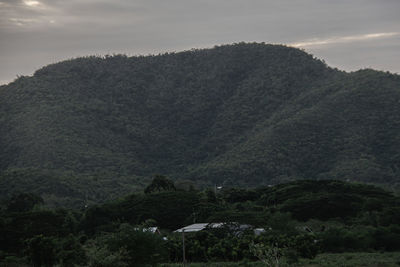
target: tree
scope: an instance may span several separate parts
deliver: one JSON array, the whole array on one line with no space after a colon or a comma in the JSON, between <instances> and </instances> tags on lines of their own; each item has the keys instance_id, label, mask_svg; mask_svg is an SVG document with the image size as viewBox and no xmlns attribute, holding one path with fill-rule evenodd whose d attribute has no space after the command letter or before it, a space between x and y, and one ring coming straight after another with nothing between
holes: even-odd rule
<instances>
[{"instance_id":1,"label":"tree","mask_svg":"<svg viewBox=\"0 0 400 267\"><path fill-rule=\"evenodd\" d=\"M56 262L56 244L55 240L51 237L46 237L42 235L38 235L26 241L27 245L27 253L34 267L39 266L53 266Z\"/></svg>"},{"instance_id":2,"label":"tree","mask_svg":"<svg viewBox=\"0 0 400 267\"><path fill-rule=\"evenodd\" d=\"M168 257L168 253L165 242L159 235L144 231L141 229L123 222L117 232L113 233L106 233L90 243L89 252L89 266L147 266L149 265L154 266L158 263L167 261Z\"/></svg>"},{"instance_id":3,"label":"tree","mask_svg":"<svg viewBox=\"0 0 400 267\"><path fill-rule=\"evenodd\" d=\"M31 193L19 193L21 194L17 194L13 195L9 202L7 206L7 211L12 212L24 212L31 211L34 207L35 205L44 203L43 199L41 197Z\"/></svg>"},{"instance_id":4,"label":"tree","mask_svg":"<svg viewBox=\"0 0 400 267\"><path fill-rule=\"evenodd\" d=\"M280 265L281 259L283 256L283 249L278 247L277 245L270 245L258 243L257 244L253 243L251 243L249 247L254 256L255 256L260 260L263 262L268 266L279 267Z\"/></svg>"},{"instance_id":5,"label":"tree","mask_svg":"<svg viewBox=\"0 0 400 267\"><path fill-rule=\"evenodd\" d=\"M147 194L157 191L159 192L162 191L176 191L176 189L173 182L165 176L156 174L158 175L155 175L150 185L147 186L144 191Z\"/></svg>"}]
</instances>

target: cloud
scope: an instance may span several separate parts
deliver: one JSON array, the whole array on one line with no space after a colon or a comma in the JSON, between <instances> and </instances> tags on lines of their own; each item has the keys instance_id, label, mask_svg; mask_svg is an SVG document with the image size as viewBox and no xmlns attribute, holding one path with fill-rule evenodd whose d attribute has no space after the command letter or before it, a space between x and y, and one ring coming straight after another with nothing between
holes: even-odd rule
<instances>
[{"instance_id":1,"label":"cloud","mask_svg":"<svg viewBox=\"0 0 400 267\"><path fill-rule=\"evenodd\" d=\"M25 0L24 3L26 5L30 7L37 7L41 5L42 4L38 1L32 0Z\"/></svg>"},{"instance_id":2,"label":"cloud","mask_svg":"<svg viewBox=\"0 0 400 267\"><path fill-rule=\"evenodd\" d=\"M250 42L282 43L304 48L313 53L318 52L318 56L323 59L335 58L336 66L341 67L340 61L344 61L349 57L343 55L343 51L354 56L359 54L359 65L373 64L382 56L386 60L379 65L390 70L400 68L400 63L394 62L400 50L399 32L400 26L400 0L337 0L333 1L315 0L170 0L45 0L0 0L0 76L0 80L9 80L18 75L30 74L39 67L53 62L78 56L110 54L114 53L141 54L157 53L207 47L243 41ZM360 61L368 55L375 55L367 61ZM390 65L384 65L388 58L393 58ZM361 44L366 46L360 50Z\"/></svg>"},{"instance_id":3,"label":"cloud","mask_svg":"<svg viewBox=\"0 0 400 267\"><path fill-rule=\"evenodd\" d=\"M24 26L29 25L33 23L37 22L37 20L33 19L15 18L10 18L9 21L14 24L18 26Z\"/></svg>"},{"instance_id":4,"label":"cloud","mask_svg":"<svg viewBox=\"0 0 400 267\"><path fill-rule=\"evenodd\" d=\"M347 36L327 38L328 39L320 39L316 38L300 42L293 43L289 43L288 45L294 47L302 47L300 48L307 47L320 46L333 44L348 43L364 41L370 41L368 40L387 38L396 36L400 35L400 32L385 32L381 33L374 33L358 35Z\"/></svg>"},{"instance_id":5,"label":"cloud","mask_svg":"<svg viewBox=\"0 0 400 267\"><path fill-rule=\"evenodd\" d=\"M42 27L48 25L50 20L54 20L52 13L54 13L54 9L44 3L40 1L33 0L15 1L8 1L2 0L0 3L0 34L4 35L4 31L18 31L31 30L38 27Z\"/></svg>"}]
</instances>

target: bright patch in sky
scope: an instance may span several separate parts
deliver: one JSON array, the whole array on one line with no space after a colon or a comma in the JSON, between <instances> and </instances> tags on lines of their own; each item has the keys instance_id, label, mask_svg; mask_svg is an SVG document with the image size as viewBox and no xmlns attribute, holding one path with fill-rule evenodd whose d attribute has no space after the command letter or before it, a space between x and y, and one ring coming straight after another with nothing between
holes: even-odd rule
<instances>
[{"instance_id":1,"label":"bright patch in sky","mask_svg":"<svg viewBox=\"0 0 400 267\"><path fill-rule=\"evenodd\" d=\"M295 47L304 47L317 46L333 44L338 43L349 43L359 41L363 41L382 38L386 38L400 35L400 33L398 32L389 32L385 33L377 33L358 35L340 37L336 37L324 39L313 39L306 41L296 43L292 43L288 45L290 46Z\"/></svg>"},{"instance_id":2,"label":"bright patch in sky","mask_svg":"<svg viewBox=\"0 0 400 267\"><path fill-rule=\"evenodd\" d=\"M34 7L40 5L40 2L39 1L31 0L27 0L23 2L25 3L24 4L28 6Z\"/></svg>"},{"instance_id":3,"label":"bright patch in sky","mask_svg":"<svg viewBox=\"0 0 400 267\"><path fill-rule=\"evenodd\" d=\"M10 21L14 24L18 26L23 26L27 25L36 21L37 20L32 19L16 18L10 18L9 21Z\"/></svg>"}]
</instances>

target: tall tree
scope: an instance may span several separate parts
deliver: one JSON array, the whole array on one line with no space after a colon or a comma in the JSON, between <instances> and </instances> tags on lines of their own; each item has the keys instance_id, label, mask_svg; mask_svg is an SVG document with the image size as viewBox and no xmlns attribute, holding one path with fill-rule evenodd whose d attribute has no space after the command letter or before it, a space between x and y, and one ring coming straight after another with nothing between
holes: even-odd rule
<instances>
[{"instance_id":1,"label":"tall tree","mask_svg":"<svg viewBox=\"0 0 400 267\"><path fill-rule=\"evenodd\" d=\"M173 182L165 176L157 174L158 175L155 175L151 183L146 187L144 191L146 194L154 192L167 191L176 191L176 189Z\"/></svg>"}]
</instances>

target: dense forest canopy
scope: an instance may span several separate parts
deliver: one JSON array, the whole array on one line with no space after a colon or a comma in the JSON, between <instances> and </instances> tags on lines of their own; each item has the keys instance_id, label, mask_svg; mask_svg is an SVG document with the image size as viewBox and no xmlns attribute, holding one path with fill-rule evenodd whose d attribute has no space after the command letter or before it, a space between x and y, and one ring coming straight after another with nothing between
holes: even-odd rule
<instances>
[{"instance_id":1,"label":"dense forest canopy","mask_svg":"<svg viewBox=\"0 0 400 267\"><path fill-rule=\"evenodd\" d=\"M216 223L217 227L207 227L201 231L185 233L186 259L190 262L202 262L201 266L277 266L268 263L268 259L283 263L279 266L311 266L310 264L296 264L307 259L312 259L319 254L353 252L352 256L346 257L346 265L325 262L321 265L313 264L313 266L397 266L400 255L400 198L392 193L377 187L360 183L351 183L335 180L303 180L271 186L248 189L240 188L224 188L217 190L178 190L172 181L158 174L143 192L127 195L116 200L75 210L67 209L46 209L41 198L33 194L17 194L0 204L0 266L159 266L155 263L171 263L182 262L182 233L173 230L195 223ZM391 265L384 263L352 264L347 261L355 257L355 253L368 252L388 259L394 255ZM274 250L277 257L268 257Z\"/></svg>"},{"instance_id":2,"label":"dense forest canopy","mask_svg":"<svg viewBox=\"0 0 400 267\"><path fill-rule=\"evenodd\" d=\"M335 179L392 185L399 184L400 173L400 76L368 69L349 73L330 68L322 61L298 49L277 45L239 43L206 49L156 55L128 57L122 55L78 58L50 65L36 71L32 77L20 77L10 84L0 87L0 196L9 197L16 191L36 193L54 205L80 206L84 203L97 202L116 197L143 188L153 174L159 173L167 176L182 184L254 186L274 184L299 179Z\"/></svg>"}]
</instances>

